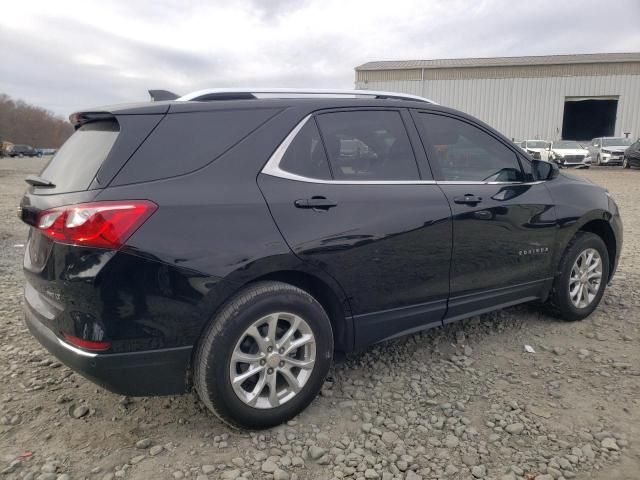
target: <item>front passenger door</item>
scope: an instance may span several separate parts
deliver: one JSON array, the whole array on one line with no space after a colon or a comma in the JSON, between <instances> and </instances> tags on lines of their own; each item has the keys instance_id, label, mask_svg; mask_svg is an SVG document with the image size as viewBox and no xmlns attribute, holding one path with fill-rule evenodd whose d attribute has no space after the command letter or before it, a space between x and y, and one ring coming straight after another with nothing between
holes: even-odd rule
<instances>
[{"instance_id":1,"label":"front passenger door","mask_svg":"<svg viewBox=\"0 0 640 480\"><path fill-rule=\"evenodd\" d=\"M555 219L552 201L544 183L533 181L520 162L530 162L517 154L515 149L484 128L466 119L446 114L421 112L413 113L436 180L448 198L453 214L453 247L450 297L445 323L470 314L481 313L498 305L505 306L536 298L544 289L545 282L553 276L552 262L555 233Z\"/></svg>"}]
</instances>

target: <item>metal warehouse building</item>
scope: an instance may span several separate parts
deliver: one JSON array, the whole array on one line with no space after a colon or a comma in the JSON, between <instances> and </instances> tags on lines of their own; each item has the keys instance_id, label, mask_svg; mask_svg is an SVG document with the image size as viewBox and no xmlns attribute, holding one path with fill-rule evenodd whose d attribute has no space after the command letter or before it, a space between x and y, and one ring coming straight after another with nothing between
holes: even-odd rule
<instances>
[{"instance_id":1,"label":"metal warehouse building","mask_svg":"<svg viewBox=\"0 0 640 480\"><path fill-rule=\"evenodd\" d=\"M536 138L550 140L563 139L584 140L602 136L622 136L627 132L634 138L640 136L640 53L595 54L455 59L397 61L374 61L356 67L356 88L395 91L423 96L443 105L458 109L477 117L511 138L520 140Z\"/></svg>"}]
</instances>

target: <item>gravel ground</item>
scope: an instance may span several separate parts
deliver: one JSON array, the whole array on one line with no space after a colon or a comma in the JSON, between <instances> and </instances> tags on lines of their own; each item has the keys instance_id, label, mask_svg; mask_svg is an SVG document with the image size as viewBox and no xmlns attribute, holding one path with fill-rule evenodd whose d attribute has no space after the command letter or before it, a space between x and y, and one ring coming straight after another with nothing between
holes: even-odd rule
<instances>
[{"instance_id":1,"label":"gravel ground","mask_svg":"<svg viewBox=\"0 0 640 480\"><path fill-rule=\"evenodd\" d=\"M32 339L21 321L21 263L27 229L16 219L15 208L24 189L23 176L39 171L44 159L0 159L0 365L0 478L63 480L71 478L110 479L174 478L213 479L443 479L638 479L640 470L640 212L638 193L640 173L613 167L576 172L611 189L621 208L625 225L625 243L620 268L599 309L590 318L578 323L564 323L542 315L530 306L515 307L369 348L334 367L321 395L298 418L281 427L257 433L231 430L211 415L193 395L157 398L123 398L103 390L63 367ZM524 344L533 346L536 353L525 353Z\"/></svg>"}]
</instances>

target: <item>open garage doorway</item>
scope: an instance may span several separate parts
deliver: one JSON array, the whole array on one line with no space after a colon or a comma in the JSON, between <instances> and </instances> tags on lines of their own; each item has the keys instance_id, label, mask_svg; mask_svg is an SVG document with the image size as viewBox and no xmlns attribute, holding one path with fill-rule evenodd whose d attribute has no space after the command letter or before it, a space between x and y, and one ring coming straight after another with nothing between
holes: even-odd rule
<instances>
[{"instance_id":1,"label":"open garage doorway","mask_svg":"<svg viewBox=\"0 0 640 480\"><path fill-rule=\"evenodd\" d=\"M608 136L614 136L618 101L618 97L596 97L592 98L586 97L568 97L565 99L562 129L562 138L568 140L590 140L597 137Z\"/></svg>"}]
</instances>

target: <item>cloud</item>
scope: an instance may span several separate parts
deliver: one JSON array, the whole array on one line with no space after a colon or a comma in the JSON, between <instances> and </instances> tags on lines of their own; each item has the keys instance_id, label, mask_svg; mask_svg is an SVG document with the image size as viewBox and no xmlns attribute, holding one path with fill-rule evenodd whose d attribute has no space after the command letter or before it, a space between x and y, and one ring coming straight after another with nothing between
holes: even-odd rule
<instances>
[{"instance_id":1,"label":"cloud","mask_svg":"<svg viewBox=\"0 0 640 480\"><path fill-rule=\"evenodd\" d=\"M370 60L536 55L637 50L640 43L640 4L635 0L620 0L613 9L607 1L566 1L513 2L505 0L447 1L403 0L389 1L294 0L218 2L166 0L144 1L81 1L62 0L9 2L0 17L0 42L4 56L0 64L0 91L66 115L83 106L146 100L149 88L161 88L183 93L207 87L252 86L353 87L355 66Z\"/></svg>"}]
</instances>

